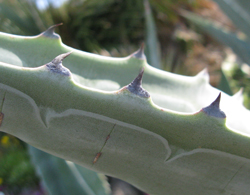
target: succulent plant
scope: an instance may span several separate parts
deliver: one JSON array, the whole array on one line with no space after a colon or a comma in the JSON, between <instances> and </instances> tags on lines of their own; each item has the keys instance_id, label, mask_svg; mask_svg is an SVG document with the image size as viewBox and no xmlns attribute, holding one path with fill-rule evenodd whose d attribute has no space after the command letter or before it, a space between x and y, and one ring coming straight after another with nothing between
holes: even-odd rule
<instances>
[{"instance_id":1,"label":"succulent plant","mask_svg":"<svg viewBox=\"0 0 250 195\"><path fill-rule=\"evenodd\" d=\"M1 111L1 126L0 130L15 136L35 147L58 157L68 160L92 170L122 179L150 194L160 195L165 194L247 194L249 187L250 150L249 123L250 113L242 104L240 92L232 97L210 86L206 70L193 77L179 75L163 71L148 65L142 47L136 52L125 58L111 58L76 50L67 46L62 43L59 35L54 34L55 25L39 35L29 37L12 35L4 33L0 33L0 98L2 102Z\"/></svg>"}]
</instances>

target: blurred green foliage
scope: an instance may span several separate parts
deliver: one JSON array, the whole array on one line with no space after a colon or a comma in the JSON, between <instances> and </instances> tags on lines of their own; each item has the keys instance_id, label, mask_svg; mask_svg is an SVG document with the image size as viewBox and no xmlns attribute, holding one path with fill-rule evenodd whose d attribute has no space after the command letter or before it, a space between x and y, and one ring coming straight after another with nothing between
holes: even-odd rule
<instances>
[{"instance_id":1,"label":"blurred green foliage","mask_svg":"<svg viewBox=\"0 0 250 195\"><path fill-rule=\"evenodd\" d=\"M134 51L145 39L145 17L143 0L105 0L101 1L97 0L73 0L67 1L61 6L57 8L50 4L46 10L38 10L34 1L24 0L20 0L10 1L4 0L0 2L0 31L23 35L35 35L45 30L50 26L59 23L64 23L57 30L65 44L82 50L91 52L95 51L99 51L104 48L109 51L114 48L119 49L130 48L126 55ZM171 37L170 35L181 18L177 14L177 7L190 8L196 4L194 1L175 0L177 1L168 0L166 1L150 1L153 15L158 30L157 35L160 39L160 43L164 48Z\"/></svg>"},{"instance_id":2,"label":"blurred green foliage","mask_svg":"<svg viewBox=\"0 0 250 195\"><path fill-rule=\"evenodd\" d=\"M14 137L3 133L1 133L0 136L0 174L0 190L6 193L15 195L20 193L26 188L37 188L39 183L39 179L36 175L35 170L33 165L30 161L29 155L24 144Z\"/></svg>"},{"instance_id":3,"label":"blurred green foliage","mask_svg":"<svg viewBox=\"0 0 250 195\"><path fill-rule=\"evenodd\" d=\"M233 66L233 68L228 72L227 73L228 78L229 76L230 81L230 85L232 88L232 90L236 91L240 89L240 88L244 89L244 93L243 94L244 98L244 102L243 102L246 108L250 109L250 78L249 74L245 73L240 66L236 65L237 66Z\"/></svg>"}]
</instances>

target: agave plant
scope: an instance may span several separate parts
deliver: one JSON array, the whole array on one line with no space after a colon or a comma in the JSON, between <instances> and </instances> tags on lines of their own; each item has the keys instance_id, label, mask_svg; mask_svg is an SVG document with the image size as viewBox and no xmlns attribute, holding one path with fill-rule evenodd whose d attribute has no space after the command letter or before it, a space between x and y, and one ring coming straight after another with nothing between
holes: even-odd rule
<instances>
[{"instance_id":1,"label":"agave plant","mask_svg":"<svg viewBox=\"0 0 250 195\"><path fill-rule=\"evenodd\" d=\"M0 58L0 94L2 102L1 113L1 131L6 132L19 138L32 146L59 157L76 163L89 169L125 180L150 194L247 194L250 177L248 173L250 153L248 149L250 144L248 119L250 112L244 108L240 99L241 93L231 97L210 86L208 82L208 76L205 70L193 77L183 76L162 71L152 67L148 64L142 48L125 58L111 58L76 50L67 46L62 43L59 35L54 34L54 26L37 36L28 37L12 35L4 33L0 34L1 53Z\"/></svg>"},{"instance_id":2,"label":"agave plant","mask_svg":"<svg viewBox=\"0 0 250 195\"><path fill-rule=\"evenodd\" d=\"M249 12L250 2L246 0L237 1L225 0L213 0L228 17L232 22L237 29L232 30L232 27L229 31L228 26L222 25L216 21L202 17L198 15L184 10L180 10L181 15L186 18L198 27L210 35L218 41L227 46L231 48L234 53L239 57L239 59L236 64L241 65L239 66L234 66L230 71L226 70L225 72L228 76L232 78L231 80L237 80L237 82L230 82L232 88L237 88L244 87L244 95L248 98L250 94L249 83L249 71L242 71L243 67L248 67L246 66L250 64L250 60L249 56L250 52L249 45L249 33L250 25L248 20L249 16ZM244 103L249 109L249 99L245 99ZM230 93L230 90L224 90L228 93ZM244 66L240 67L244 62Z\"/></svg>"}]
</instances>

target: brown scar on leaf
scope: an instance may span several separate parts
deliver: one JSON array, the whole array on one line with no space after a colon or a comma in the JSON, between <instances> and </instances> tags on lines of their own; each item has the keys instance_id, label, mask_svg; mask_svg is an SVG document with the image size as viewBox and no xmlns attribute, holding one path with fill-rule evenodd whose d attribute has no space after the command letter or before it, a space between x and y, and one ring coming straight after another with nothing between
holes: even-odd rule
<instances>
[{"instance_id":1,"label":"brown scar on leaf","mask_svg":"<svg viewBox=\"0 0 250 195\"><path fill-rule=\"evenodd\" d=\"M2 111L5 98L6 92L5 92L3 97L0 109L0 127L1 125L4 117L4 113Z\"/></svg>"},{"instance_id":2,"label":"brown scar on leaf","mask_svg":"<svg viewBox=\"0 0 250 195\"><path fill-rule=\"evenodd\" d=\"M0 126L1 126L4 116L4 115L1 111L0 113Z\"/></svg>"},{"instance_id":3,"label":"brown scar on leaf","mask_svg":"<svg viewBox=\"0 0 250 195\"><path fill-rule=\"evenodd\" d=\"M110 134L106 137L106 141L110 138Z\"/></svg>"},{"instance_id":4,"label":"brown scar on leaf","mask_svg":"<svg viewBox=\"0 0 250 195\"><path fill-rule=\"evenodd\" d=\"M93 165L94 165L102 154L102 151L108 140L109 140L112 133L116 125L117 124L114 124L111 130L107 136L103 145L99 152L97 153L93 161Z\"/></svg>"},{"instance_id":5,"label":"brown scar on leaf","mask_svg":"<svg viewBox=\"0 0 250 195\"><path fill-rule=\"evenodd\" d=\"M93 164L95 164L101 155L103 153L99 152L98 152L95 157L93 161Z\"/></svg>"}]
</instances>

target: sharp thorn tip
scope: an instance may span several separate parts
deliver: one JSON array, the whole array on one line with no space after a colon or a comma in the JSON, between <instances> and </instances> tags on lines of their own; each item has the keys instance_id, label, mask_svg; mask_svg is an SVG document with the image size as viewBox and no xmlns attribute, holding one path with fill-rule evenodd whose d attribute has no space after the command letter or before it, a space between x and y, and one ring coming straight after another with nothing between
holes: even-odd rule
<instances>
[{"instance_id":1,"label":"sharp thorn tip","mask_svg":"<svg viewBox=\"0 0 250 195\"><path fill-rule=\"evenodd\" d=\"M144 60L146 59L146 57L144 53L144 43L142 43L140 48L138 49L140 50L138 50L132 54L133 57Z\"/></svg>"},{"instance_id":2,"label":"sharp thorn tip","mask_svg":"<svg viewBox=\"0 0 250 195\"><path fill-rule=\"evenodd\" d=\"M57 27L63 24L64 23L58 23L60 24L56 24L51 26L46 30L39 35L40 36L42 36L55 39L59 39L60 37L58 34L54 33L56 27Z\"/></svg>"},{"instance_id":3,"label":"sharp thorn tip","mask_svg":"<svg viewBox=\"0 0 250 195\"><path fill-rule=\"evenodd\" d=\"M150 95L146 90L142 88L142 79L144 72L144 68L142 68L140 72L136 78L128 85L126 87L130 92L135 94L141 97L148 98L150 97Z\"/></svg>"},{"instance_id":4,"label":"sharp thorn tip","mask_svg":"<svg viewBox=\"0 0 250 195\"><path fill-rule=\"evenodd\" d=\"M219 118L226 118L226 116L224 112L220 110L219 105L220 105L221 93L222 92L220 92L216 99L208 106L204 108L202 108L202 111L211 116L213 116Z\"/></svg>"}]
</instances>

